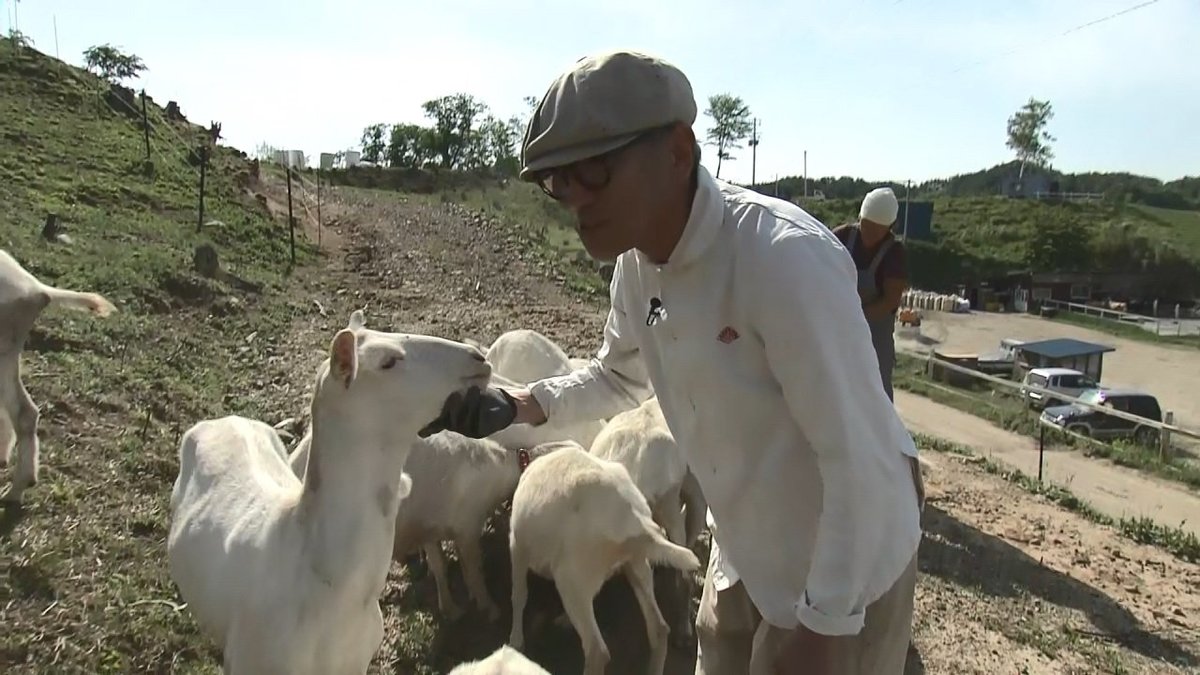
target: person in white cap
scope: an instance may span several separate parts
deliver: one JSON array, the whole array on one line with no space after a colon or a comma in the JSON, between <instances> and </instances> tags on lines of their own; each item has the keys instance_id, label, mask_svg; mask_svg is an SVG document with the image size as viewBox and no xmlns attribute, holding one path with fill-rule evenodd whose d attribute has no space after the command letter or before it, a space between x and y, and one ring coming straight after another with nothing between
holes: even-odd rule
<instances>
[{"instance_id":1,"label":"person in white cap","mask_svg":"<svg viewBox=\"0 0 1200 675\"><path fill-rule=\"evenodd\" d=\"M620 51L583 58L555 79L532 115L523 142L521 178L535 183L574 214L580 239L593 258L616 261L602 346L587 367L509 392L490 389L452 398L426 433L443 428L479 437L510 424L609 418L657 394L667 423L710 505L715 538L697 620L699 674L901 675L911 632L923 492L913 441L880 384L867 325L859 308L856 270L844 248L824 225L796 205L716 180L702 165L693 128L698 109L689 80L676 66L643 53ZM608 658L585 640L585 656L591 668Z\"/></svg>"},{"instance_id":2,"label":"person in white cap","mask_svg":"<svg viewBox=\"0 0 1200 675\"><path fill-rule=\"evenodd\" d=\"M889 399L894 399L892 381L895 359L894 326L903 293L908 287L907 258L905 246L890 230L897 217L899 205L893 190L887 186L870 191L861 202L859 222L836 227L833 231L852 256L858 275L858 291L861 299L863 312L870 328L872 343L877 359L882 380Z\"/></svg>"}]
</instances>

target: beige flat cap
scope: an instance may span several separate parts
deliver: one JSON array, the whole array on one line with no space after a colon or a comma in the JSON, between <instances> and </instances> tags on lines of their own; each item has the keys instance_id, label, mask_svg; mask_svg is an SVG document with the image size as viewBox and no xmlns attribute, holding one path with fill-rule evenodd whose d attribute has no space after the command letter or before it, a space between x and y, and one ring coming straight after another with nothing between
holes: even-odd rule
<instances>
[{"instance_id":1,"label":"beige flat cap","mask_svg":"<svg viewBox=\"0 0 1200 675\"><path fill-rule=\"evenodd\" d=\"M661 59L635 51L614 51L582 58L554 80L531 117L523 139L521 180L532 181L537 172L599 155L627 144L644 131L676 122L693 124L697 115L697 106L689 79L676 67Z\"/></svg>"}]
</instances>

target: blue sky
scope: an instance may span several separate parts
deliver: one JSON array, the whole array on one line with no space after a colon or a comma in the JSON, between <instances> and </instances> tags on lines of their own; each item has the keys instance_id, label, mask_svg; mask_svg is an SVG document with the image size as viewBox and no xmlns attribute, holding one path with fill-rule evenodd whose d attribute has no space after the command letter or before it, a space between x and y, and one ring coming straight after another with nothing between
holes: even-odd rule
<instances>
[{"instance_id":1,"label":"blue sky","mask_svg":"<svg viewBox=\"0 0 1200 675\"><path fill-rule=\"evenodd\" d=\"M316 153L356 147L363 127L374 122L423 122L421 102L460 90L474 94L503 116L523 110L522 96L541 95L553 77L584 54L611 48L633 48L655 53L677 64L689 75L703 111L708 95L724 92L742 96L762 123L757 179L800 174L807 149L809 176L852 175L874 180L918 181L981 169L1012 158L1004 144L1006 118L1032 95L1053 102L1054 166L1064 171L1123 170L1167 179L1200 174L1200 39L1200 1L1162 0L1102 23L1063 34L1069 29L1140 4L1147 0L844 0L837 2L750 0L739 5L711 0L607 0L588 3L462 0L292 0L288 2L151 0L27 0L17 5L19 27L43 53L55 54L55 19L60 56L77 65L86 46L108 42L141 56L150 68L138 82L161 104L176 99L194 122L222 121L225 142L252 153L259 142ZM747 148L722 170L722 178L749 182L752 162ZM10 27L14 0L0 0L4 27ZM695 128L702 136L709 122L701 113Z\"/></svg>"}]
</instances>

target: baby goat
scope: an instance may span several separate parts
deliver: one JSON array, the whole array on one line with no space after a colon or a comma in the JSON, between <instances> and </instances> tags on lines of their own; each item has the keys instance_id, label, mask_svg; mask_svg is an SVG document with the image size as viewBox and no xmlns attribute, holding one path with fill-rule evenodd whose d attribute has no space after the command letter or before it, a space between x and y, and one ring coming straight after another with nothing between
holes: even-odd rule
<instances>
[{"instance_id":1,"label":"baby goat","mask_svg":"<svg viewBox=\"0 0 1200 675\"><path fill-rule=\"evenodd\" d=\"M651 562L660 562L685 572L697 570L700 562L691 550L670 542L653 519L649 506L623 465L593 456L573 441L546 444L557 448L534 448L545 455L529 463L513 495L510 525L510 551L512 563L512 626L508 644L520 650L524 642L523 615L528 593L527 574L530 570L554 580L565 610L583 645L586 675L603 675L610 656L594 616L593 598L616 571L622 571L630 583L645 620L651 652L649 673L660 675L666 663L669 630L654 597Z\"/></svg>"},{"instance_id":2,"label":"baby goat","mask_svg":"<svg viewBox=\"0 0 1200 675\"><path fill-rule=\"evenodd\" d=\"M483 659L460 664L450 671L449 675L551 675L548 671L519 652L505 644L487 657Z\"/></svg>"}]
</instances>

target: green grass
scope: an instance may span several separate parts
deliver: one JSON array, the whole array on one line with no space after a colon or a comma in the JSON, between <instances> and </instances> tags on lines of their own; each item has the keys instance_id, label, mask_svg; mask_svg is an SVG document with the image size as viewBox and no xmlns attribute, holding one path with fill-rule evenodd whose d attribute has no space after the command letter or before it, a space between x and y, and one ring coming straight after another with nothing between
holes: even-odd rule
<instances>
[{"instance_id":1,"label":"green grass","mask_svg":"<svg viewBox=\"0 0 1200 675\"><path fill-rule=\"evenodd\" d=\"M280 414L280 380L260 365L279 353L277 339L307 307L284 290L292 284L286 230L266 216L246 188L252 183L249 164L234 150L218 148L207 176L207 220L221 221L196 232L198 175L185 145L200 138L198 126L168 122L159 106L150 105L153 172L144 171L145 149L140 122L103 99L104 85L90 75L28 49L18 57L8 40L0 40L0 237L0 245L46 283L104 293L120 310L105 320L51 308L42 314L23 356L24 379L41 410L42 482L27 493L24 510L0 510L0 670L7 672L213 672L213 658L187 612L169 607L177 598L164 561L167 505L176 469L176 446L180 432L197 419L235 412L270 420ZM247 293L192 272L192 251L203 243L217 249L224 269L262 288L261 293ZM48 211L59 214L72 243L46 243L39 234ZM314 259L312 248L300 243L297 260L302 267Z\"/></svg>"},{"instance_id":2,"label":"green grass","mask_svg":"<svg viewBox=\"0 0 1200 675\"><path fill-rule=\"evenodd\" d=\"M1040 482L1018 470L1011 470L989 459L978 456L973 450L965 446L922 434L916 434L914 438L921 449L960 455L977 459L977 464L989 473L1003 478L1033 495L1040 496L1055 504L1078 514L1095 523L1115 528L1123 537L1136 542L1156 546L1187 562L1200 562L1200 538L1182 528L1163 526L1148 518L1124 518L1116 519L1099 511L1064 487L1045 482Z\"/></svg>"},{"instance_id":3,"label":"green grass","mask_svg":"<svg viewBox=\"0 0 1200 675\"><path fill-rule=\"evenodd\" d=\"M1184 245L1195 251L1200 251L1200 211L1195 211L1163 208L1137 204L1128 206L1128 212L1137 214L1158 225L1171 236L1176 238Z\"/></svg>"},{"instance_id":4,"label":"green grass","mask_svg":"<svg viewBox=\"0 0 1200 675\"><path fill-rule=\"evenodd\" d=\"M894 386L983 419L1003 429L1037 439L1043 431L1038 421L1039 412L1028 409L1008 388L993 389L981 380L974 380L975 384L969 387L960 387L932 381L925 374L926 360L905 354L898 354L893 379ZM1107 459L1118 465L1139 470L1160 477L1179 482L1195 489L1200 489L1200 467L1179 457L1178 451L1164 460L1156 448L1148 448L1124 441L1108 443L1092 440L1086 441L1047 427L1045 431L1047 445L1074 447L1087 456Z\"/></svg>"}]
</instances>

